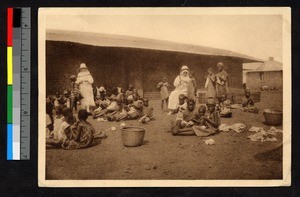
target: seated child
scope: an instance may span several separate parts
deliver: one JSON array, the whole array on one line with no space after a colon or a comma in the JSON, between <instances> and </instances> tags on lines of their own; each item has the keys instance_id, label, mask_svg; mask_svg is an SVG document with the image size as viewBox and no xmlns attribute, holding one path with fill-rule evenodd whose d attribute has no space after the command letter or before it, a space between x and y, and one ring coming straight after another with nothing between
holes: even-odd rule
<instances>
[{"instance_id":1,"label":"seated child","mask_svg":"<svg viewBox=\"0 0 300 197\"><path fill-rule=\"evenodd\" d=\"M257 114L259 111L258 107L256 105L255 107L255 102L253 100L250 95L250 91L251 90L247 89L245 91L245 98L242 104L242 111L246 112L255 113Z\"/></svg>"},{"instance_id":2,"label":"seated child","mask_svg":"<svg viewBox=\"0 0 300 197\"><path fill-rule=\"evenodd\" d=\"M134 88L133 85L129 85L129 87L127 91L125 93L125 97L127 98L131 95L133 95L134 91L133 93Z\"/></svg>"},{"instance_id":3,"label":"seated child","mask_svg":"<svg viewBox=\"0 0 300 197\"><path fill-rule=\"evenodd\" d=\"M50 99L47 98L46 103L46 138L50 138L51 134L51 133L53 130L54 125L52 124L54 124L53 113L53 104L50 100Z\"/></svg>"},{"instance_id":4,"label":"seated child","mask_svg":"<svg viewBox=\"0 0 300 197\"><path fill-rule=\"evenodd\" d=\"M54 140L58 140L58 135L61 125L64 120L64 118L62 114L62 110L66 107L64 105L60 105L60 106L55 107L55 116L53 122L53 131L51 132L51 136L53 136Z\"/></svg>"},{"instance_id":5,"label":"seated child","mask_svg":"<svg viewBox=\"0 0 300 197\"><path fill-rule=\"evenodd\" d=\"M217 105L217 110L219 113L221 118L222 117L226 118L230 118L232 117L231 104L230 100L228 100L226 99L226 95L222 95L220 99L220 102L218 106Z\"/></svg>"},{"instance_id":6,"label":"seated child","mask_svg":"<svg viewBox=\"0 0 300 197\"><path fill-rule=\"evenodd\" d=\"M178 135L179 133L189 131L189 132L193 130L191 128L194 124L193 120L195 120L197 113L196 104L194 100L192 99L188 99L187 102L187 109L183 111L179 111L176 118L174 125L171 130L173 135ZM185 128L189 128L191 129L185 130L183 129Z\"/></svg>"},{"instance_id":7,"label":"seated child","mask_svg":"<svg viewBox=\"0 0 300 197\"><path fill-rule=\"evenodd\" d=\"M135 100L128 100L128 109L127 113L128 113L127 119L136 119L140 117L141 117L142 113L143 103L142 101L138 99L137 101L135 96L133 99Z\"/></svg>"},{"instance_id":8,"label":"seated child","mask_svg":"<svg viewBox=\"0 0 300 197\"><path fill-rule=\"evenodd\" d=\"M46 144L49 145L65 148L67 144L66 144L70 138L72 134L71 125L72 125L76 122L76 118L74 117L71 109L69 108L64 108L62 111L63 116L63 120L61 123L59 131L58 129L58 134L57 139L46 139Z\"/></svg>"},{"instance_id":9,"label":"seated child","mask_svg":"<svg viewBox=\"0 0 300 197\"><path fill-rule=\"evenodd\" d=\"M220 125L220 116L218 112L216 110L216 104L214 99L208 99L206 106L207 106L207 113L203 119L204 119L204 124L205 128L203 128L203 131L213 134L212 133L218 132L217 131Z\"/></svg>"},{"instance_id":10,"label":"seated child","mask_svg":"<svg viewBox=\"0 0 300 197\"><path fill-rule=\"evenodd\" d=\"M174 109L174 113L178 113L181 112L181 113L187 109L187 104L186 100L187 102L187 97L185 95L181 94L180 94L178 98L178 103L175 110Z\"/></svg>"},{"instance_id":11,"label":"seated child","mask_svg":"<svg viewBox=\"0 0 300 197\"><path fill-rule=\"evenodd\" d=\"M111 101L108 99L106 97L105 93L101 93L100 91L100 98L96 100L96 105L99 107L93 111L93 118L95 119L101 117L105 115L107 111L107 107L110 105Z\"/></svg>"},{"instance_id":12,"label":"seated child","mask_svg":"<svg viewBox=\"0 0 300 197\"><path fill-rule=\"evenodd\" d=\"M142 116L139 120L138 122L141 123L147 123L151 121L152 120L154 120L153 115L153 109L150 105L149 107L149 100L145 98L143 100Z\"/></svg>"},{"instance_id":13,"label":"seated child","mask_svg":"<svg viewBox=\"0 0 300 197\"><path fill-rule=\"evenodd\" d=\"M117 102L119 106L119 110L115 113L107 116L107 119L110 121L117 121L117 122L119 121L127 118L128 114L127 110L128 108L126 102L127 104L127 100L126 99L122 99L124 100L120 103L120 102L118 99Z\"/></svg>"}]
</instances>

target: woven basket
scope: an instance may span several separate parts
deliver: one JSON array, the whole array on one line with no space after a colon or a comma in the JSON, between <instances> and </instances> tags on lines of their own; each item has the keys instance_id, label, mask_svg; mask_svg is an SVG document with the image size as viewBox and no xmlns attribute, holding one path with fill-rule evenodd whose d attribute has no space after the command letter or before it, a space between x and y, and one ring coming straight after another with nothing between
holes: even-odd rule
<instances>
[{"instance_id":1,"label":"woven basket","mask_svg":"<svg viewBox=\"0 0 300 197\"><path fill-rule=\"evenodd\" d=\"M135 147L140 146L142 145L145 133L145 130L143 128L139 127L125 127L121 129L121 133L122 137L123 145L127 147Z\"/></svg>"},{"instance_id":2,"label":"woven basket","mask_svg":"<svg viewBox=\"0 0 300 197\"><path fill-rule=\"evenodd\" d=\"M265 119L265 123L268 125L273 126L277 126L282 124L282 121L283 115L282 111L274 110L269 111L271 112L264 112L263 114Z\"/></svg>"}]
</instances>

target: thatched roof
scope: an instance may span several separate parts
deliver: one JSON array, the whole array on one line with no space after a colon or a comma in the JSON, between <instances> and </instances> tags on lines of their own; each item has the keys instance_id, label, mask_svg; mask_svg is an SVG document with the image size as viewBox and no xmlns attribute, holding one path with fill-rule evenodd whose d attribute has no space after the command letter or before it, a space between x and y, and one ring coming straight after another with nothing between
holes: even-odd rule
<instances>
[{"instance_id":1,"label":"thatched roof","mask_svg":"<svg viewBox=\"0 0 300 197\"><path fill-rule=\"evenodd\" d=\"M97 46L114 47L122 47L135 48L155 50L171 51L196 54L218 56L223 56L241 58L244 63L262 61L256 58L245 55L238 53L226 50L207 47L197 45L185 44L168 41L157 40L153 39L136 37L127 36L95 33L79 32L71 31L55 30L47 29L46 40L57 41L66 41L79 43Z\"/></svg>"}]
</instances>

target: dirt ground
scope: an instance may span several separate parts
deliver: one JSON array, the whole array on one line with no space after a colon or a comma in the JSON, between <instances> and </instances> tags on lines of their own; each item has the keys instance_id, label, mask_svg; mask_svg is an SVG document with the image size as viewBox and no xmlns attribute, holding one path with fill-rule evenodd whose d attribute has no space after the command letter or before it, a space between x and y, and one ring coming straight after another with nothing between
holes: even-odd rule
<instances>
[{"instance_id":1,"label":"dirt ground","mask_svg":"<svg viewBox=\"0 0 300 197\"><path fill-rule=\"evenodd\" d=\"M209 179L282 179L282 148L272 152L263 153L279 146L282 141L282 133L276 135L278 141L274 142L252 142L246 137L254 133L247 131L242 133L228 132L221 132L216 135L202 138L195 136L172 136L170 132L170 120L174 119L174 115L166 116L167 112L162 113L159 100L151 100L150 105L154 107L154 113L156 120L146 125L142 125L146 131L143 146L128 148L123 146L119 127L120 123L114 122L98 122L89 117L89 120L97 130L106 129L115 126L118 130L107 132L108 138L98 141L96 145L86 149L74 150L50 149L46 149L46 179L74 179L81 180L92 179L96 180L115 179ZM261 98L261 102L256 103L260 110L259 114L252 114L243 112L238 109L233 109L233 117L229 119L221 119L222 123L230 124L237 123L243 123L249 126L261 126L267 130L271 127L263 124L264 118L262 112L265 108L282 110L282 92L262 92ZM206 145L204 141L211 138L215 140L215 145ZM127 125L134 125L139 126L138 121L125 121ZM282 129L282 125L278 128Z\"/></svg>"}]
</instances>

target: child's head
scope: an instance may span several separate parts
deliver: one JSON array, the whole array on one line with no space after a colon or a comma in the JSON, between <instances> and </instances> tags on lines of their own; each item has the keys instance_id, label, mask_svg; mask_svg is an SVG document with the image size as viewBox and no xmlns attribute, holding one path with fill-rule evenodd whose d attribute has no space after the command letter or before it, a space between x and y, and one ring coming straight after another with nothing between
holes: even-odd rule
<instances>
[{"instance_id":1,"label":"child's head","mask_svg":"<svg viewBox=\"0 0 300 197\"><path fill-rule=\"evenodd\" d=\"M149 104L149 100L146 98L144 98L143 101L144 106L148 106Z\"/></svg>"},{"instance_id":2,"label":"child's head","mask_svg":"<svg viewBox=\"0 0 300 197\"><path fill-rule=\"evenodd\" d=\"M70 81L75 82L77 80L76 75L71 75L69 78Z\"/></svg>"},{"instance_id":3,"label":"child's head","mask_svg":"<svg viewBox=\"0 0 300 197\"><path fill-rule=\"evenodd\" d=\"M223 102L227 99L226 95L222 95L221 98L221 102Z\"/></svg>"},{"instance_id":4,"label":"child's head","mask_svg":"<svg viewBox=\"0 0 300 197\"><path fill-rule=\"evenodd\" d=\"M64 90L63 95L68 98L69 96L69 92L66 90Z\"/></svg>"},{"instance_id":5,"label":"child's head","mask_svg":"<svg viewBox=\"0 0 300 197\"><path fill-rule=\"evenodd\" d=\"M132 84L130 84L128 89L129 91L133 91L134 87Z\"/></svg>"},{"instance_id":6,"label":"child's head","mask_svg":"<svg viewBox=\"0 0 300 197\"><path fill-rule=\"evenodd\" d=\"M62 115L66 118L71 117L69 116L73 116L73 113L71 109L67 107L65 107L62 111Z\"/></svg>"},{"instance_id":7,"label":"child's head","mask_svg":"<svg viewBox=\"0 0 300 197\"><path fill-rule=\"evenodd\" d=\"M219 62L217 65L217 67L218 71L222 71L224 68L224 63L223 62Z\"/></svg>"},{"instance_id":8,"label":"child's head","mask_svg":"<svg viewBox=\"0 0 300 197\"><path fill-rule=\"evenodd\" d=\"M247 89L246 88L245 93L246 98L249 98L250 96L250 91L251 90Z\"/></svg>"},{"instance_id":9,"label":"child's head","mask_svg":"<svg viewBox=\"0 0 300 197\"><path fill-rule=\"evenodd\" d=\"M188 99L187 102L187 108L189 111L193 111L195 108L195 101L192 99Z\"/></svg>"},{"instance_id":10,"label":"child's head","mask_svg":"<svg viewBox=\"0 0 300 197\"><path fill-rule=\"evenodd\" d=\"M184 94L180 94L178 98L179 98L179 104L181 105L185 103L186 97Z\"/></svg>"},{"instance_id":11,"label":"child's head","mask_svg":"<svg viewBox=\"0 0 300 197\"><path fill-rule=\"evenodd\" d=\"M207 71L209 75L212 75L213 73L213 69L212 68L208 68Z\"/></svg>"},{"instance_id":12,"label":"child's head","mask_svg":"<svg viewBox=\"0 0 300 197\"><path fill-rule=\"evenodd\" d=\"M215 111L215 108L216 104L214 99L213 98L209 98L211 99L208 99L207 104L206 103L209 112L211 112L211 113Z\"/></svg>"},{"instance_id":13,"label":"child's head","mask_svg":"<svg viewBox=\"0 0 300 197\"><path fill-rule=\"evenodd\" d=\"M130 94L127 98L127 102L128 104L132 104L133 102L133 96L131 95Z\"/></svg>"},{"instance_id":14,"label":"child's head","mask_svg":"<svg viewBox=\"0 0 300 197\"><path fill-rule=\"evenodd\" d=\"M206 107L203 105L201 105L198 110L200 116L204 116L206 112Z\"/></svg>"},{"instance_id":15,"label":"child's head","mask_svg":"<svg viewBox=\"0 0 300 197\"><path fill-rule=\"evenodd\" d=\"M167 78L165 77L163 77L162 82L167 82Z\"/></svg>"},{"instance_id":16,"label":"child's head","mask_svg":"<svg viewBox=\"0 0 300 197\"><path fill-rule=\"evenodd\" d=\"M82 109L78 111L78 119L82 121L86 121L88 117L88 113L86 109Z\"/></svg>"}]
</instances>

